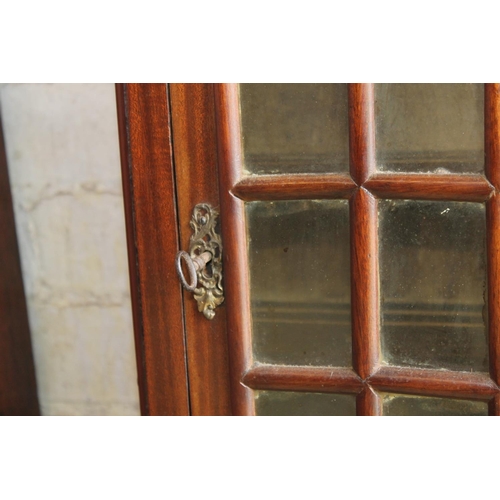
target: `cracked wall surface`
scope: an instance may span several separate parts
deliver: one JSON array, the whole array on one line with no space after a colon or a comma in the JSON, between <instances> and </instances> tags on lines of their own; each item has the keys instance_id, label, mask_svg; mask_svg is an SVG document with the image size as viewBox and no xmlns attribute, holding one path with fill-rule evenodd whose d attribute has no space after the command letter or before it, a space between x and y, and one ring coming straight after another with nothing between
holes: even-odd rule
<instances>
[{"instance_id":1,"label":"cracked wall surface","mask_svg":"<svg viewBox=\"0 0 500 500\"><path fill-rule=\"evenodd\" d=\"M132 325L114 86L110 84L0 84L0 101L9 169L33 346L40 404L44 415L139 415L139 405Z\"/></svg>"}]
</instances>

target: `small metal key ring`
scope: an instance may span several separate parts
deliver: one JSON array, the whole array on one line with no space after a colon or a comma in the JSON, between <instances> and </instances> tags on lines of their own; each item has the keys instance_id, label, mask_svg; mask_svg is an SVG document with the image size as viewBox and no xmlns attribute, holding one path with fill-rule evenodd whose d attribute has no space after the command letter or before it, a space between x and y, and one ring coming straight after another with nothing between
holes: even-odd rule
<instances>
[{"instance_id":1,"label":"small metal key ring","mask_svg":"<svg viewBox=\"0 0 500 500\"><path fill-rule=\"evenodd\" d=\"M197 281L197 275L195 265L192 258L190 256L186 251L179 251L176 257L176 268L177 272L182 284L185 289L192 292L196 289ZM184 259L189 271L189 276L191 284L188 284L184 276L181 264L181 259Z\"/></svg>"}]
</instances>

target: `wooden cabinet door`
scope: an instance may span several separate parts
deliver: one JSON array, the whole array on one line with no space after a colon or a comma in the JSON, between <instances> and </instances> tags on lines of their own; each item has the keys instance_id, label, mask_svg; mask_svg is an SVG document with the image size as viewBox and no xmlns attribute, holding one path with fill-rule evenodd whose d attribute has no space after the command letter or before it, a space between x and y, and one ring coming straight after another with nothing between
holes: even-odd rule
<instances>
[{"instance_id":1,"label":"wooden cabinet door","mask_svg":"<svg viewBox=\"0 0 500 500\"><path fill-rule=\"evenodd\" d=\"M337 415L426 414L498 415L499 409L500 346L498 289L499 205L497 191L500 180L499 87L495 84L464 86L389 86L366 84L303 86L241 86L230 84L119 85L118 90L131 263L139 366L143 372L141 390L144 414L318 414ZM198 312L192 296L180 290L173 264L176 252L189 246L189 221L194 205L203 202L220 207L224 268L224 302L211 322Z\"/></svg>"}]
</instances>

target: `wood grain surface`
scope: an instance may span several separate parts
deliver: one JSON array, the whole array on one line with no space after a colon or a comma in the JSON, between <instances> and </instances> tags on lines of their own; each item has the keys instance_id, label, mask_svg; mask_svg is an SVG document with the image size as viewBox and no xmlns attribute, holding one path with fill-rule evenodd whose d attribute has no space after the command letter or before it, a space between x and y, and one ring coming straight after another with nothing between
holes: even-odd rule
<instances>
[{"instance_id":1,"label":"wood grain surface","mask_svg":"<svg viewBox=\"0 0 500 500\"><path fill-rule=\"evenodd\" d=\"M495 383L489 378L487 374L438 370L431 370L412 368L393 367L384 366L368 379L368 383L378 390L410 394L489 400L497 394L499 390Z\"/></svg>"},{"instance_id":2,"label":"wood grain surface","mask_svg":"<svg viewBox=\"0 0 500 500\"><path fill-rule=\"evenodd\" d=\"M489 416L500 416L500 393L493 398L489 401L488 408L488 412Z\"/></svg>"},{"instance_id":3,"label":"wood grain surface","mask_svg":"<svg viewBox=\"0 0 500 500\"><path fill-rule=\"evenodd\" d=\"M358 185L361 185L374 173L376 165L375 152L375 129L374 98L374 88L373 84L349 84L348 89L349 111L349 131L350 153L350 168L351 176Z\"/></svg>"},{"instance_id":4,"label":"wood grain surface","mask_svg":"<svg viewBox=\"0 0 500 500\"><path fill-rule=\"evenodd\" d=\"M262 175L246 177L237 182L231 191L237 197L246 201L269 200L320 199L326 199L349 198L357 186L349 175L337 174L325 174L321 175L307 174L285 174L283 175Z\"/></svg>"},{"instance_id":5,"label":"wood grain surface","mask_svg":"<svg viewBox=\"0 0 500 500\"><path fill-rule=\"evenodd\" d=\"M255 415L253 392L241 383L244 375L252 364L251 322L247 254L247 242L244 203L230 193L240 180L242 168L242 159L240 135L238 92L237 86L233 84L216 84L215 88L220 184L222 233L224 245L225 298L227 315L227 330L229 346L230 377L232 408L234 415Z\"/></svg>"},{"instance_id":6,"label":"wood grain surface","mask_svg":"<svg viewBox=\"0 0 500 500\"><path fill-rule=\"evenodd\" d=\"M363 388L363 384L360 378L352 370L345 368L315 367L308 367L273 365L257 365L249 370L243 377L243 383L252 389L267 390L309 391L318 392L351 393L359 393Z\"/></svg>"},{"instance_id":7,"label":"wood grain surface","mask_svg":"<svg viewBox=\"0 0 500 500\"><path fill-rule=\"evenodd\" d=\"M169 84L171 105L177 202L181 248L187 251L192 233L190 222L193 209L196 204L204 202L216 207L220 205L218 179L215 120L214 93L213 84ZM191 415L231 415L227 337L226 330L226 304L219 305L213 320L208 320L197 310L197 303L190 292L184 291L184 311L186 332Z\"/></svg>"},{"instance_id":8,"label":"wood grain surface","mask_svg":"<svg viewBox=\"0 0 500 500\"><path fill-rule=\"evenodd\" d=\"M495 188L495 193L486 205L487 229L488 291L488 314L490 369L490 373L495 383L500 384L500 197L499 193L500 185L500 84L487 84L485 90L485 141L486 163L486 175Z\"/></svg>"},{"instance_id":9,"label":"wood grain surface","mask_svg":"<svg viewBox=\"0 0 500 500\"><path fill-rule=\"evenodd\" d=\"M378 416L382 415L382 398L369 386L365 386L365 388L361 391L357 397L356 408L357 412L357 416Z\"/></svg>"},{"instance_id":10,"label":"wood grain surface","mask_svg":"<svg viewBox=\"0 0 500 500\"><path fill-rule=\"evenodd\" d=\"M176 209L169 109L167 86L163 84L117 84L117 99L122 167L132 300L141 409L142 415L189 415L188 385L181 286L176 274L174 262L179 246L178 225Z\"/></svg>"},{"instance_id":11,"label":"wood grain surface","mask_svg":"<svg viewBox=\"0 0 500 500\"><path fill-rule=\"evenodd\" d=\"M493 192L493 187L483 175L450 175L428 174L385 174L374 175L364 183L363 187L368 190L379 198L394 199L409 199L455 201L466 201L483 202L489 199Z\"/></svg>"},{"instance_id":12,"label":"wood grain surface","mask_svg":"<svg viewBox=\"0 0 500 500\"><path fill-rule=\"evenodd\" d=\"M374 88L372 84L349 84L350 175L322 174L244 175L237 84L171 84L173 136L178 217L175 213L172 158L169 133L167 89L163 86L128 86L122 89L122 135L128 140L123 148L129 192L126 201L130 238L131 266L135 273L135 318L143 373L141 377L147 408L158 398L160 382L178 395L173 400L186 401L186 365L183 356L183 336L173 333L182 330L182 320L177 313L182 308L180 287L171 287L171 314L166 314L166 303L159 298L158 275L165 276L171 271L165 263L178 247L176 236L167 242L166 228L174 232L178 223L182 248L187 249L190 231L187 227L193 206L198 202L220 203L224 256L225 304L217 310L216 323L200 322L194 301L184 293L191 408L193 414L218 414L251 415L255 413L252 389L287 390L321 392L344 392L357 394L357 415L381 415L382 407L378 391L489 401L489 414L499 414L500 352L500 204L496 190L500 184L500 90L497 84L486 84L485 113L486 177L478 175L376 173ZM486 202L488 233L488 296L491 379L487 374L381 366L380 353L378 237L377 198L387 198ZM246 227L244 201L260 200L315 199L320 198L350 198L353 362L354 371L342 368L253 365ZM166 328L177 353L168 358L154 332ZM153 249L145 243L155 237ZM175 365L177 375L166 373Z\"/></svg>"},{"instance_id":13,"label":"wood grain surface","mask_svg":"<svg viewBox=\"0 0 500 500\"><path fill-rule=\"evenodd\" d=\"M350 201L351 239L351 296L353 355L353 365L356 371L363 380L368 377L378 368L380 355L380 340L378 254L377 207L377 202L370 193L361 188L356 193Z\"/></svg>"}]
</instances>

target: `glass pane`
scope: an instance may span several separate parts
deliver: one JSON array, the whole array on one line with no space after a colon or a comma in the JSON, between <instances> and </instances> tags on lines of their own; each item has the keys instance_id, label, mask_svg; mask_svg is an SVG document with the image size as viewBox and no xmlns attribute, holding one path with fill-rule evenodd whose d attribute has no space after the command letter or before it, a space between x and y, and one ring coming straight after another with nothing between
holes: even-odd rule
<instances>
[{"instance_id":1,"label":"glass pane","mask_svg":"<svg viewBox=\"0 0 500 500\"><path fill-rule=\"evenodd\" d=\"M349 241L349 209L347 200L251 202L246 204L248 228L251 305L252 309L254 358L259 362L281 364L351 366L350 276Z\"/></svg>"},{"instance_id":2,"label":"glass pane","mask_svg":"<svg viewBox=\"0 0 500 500\"><path fill-rule=\"evenodd\" d=\"M485 206L478 203L410 201L406 200L381 200L379 206L381 313L382 349L384 361L388 364L468 371L488 371L488 356L486 322Z\"/></svg>"},{"instance_id":3,"label":"glass pane","mask_svg":"<svg viewBox=\"0 0 500 500\"><path fill-rule=\"evenodd\" d=\"M356 416L356 397L352 395L338 394L308 393L277 391L257 391L255 395L256 414L263 416Z\"/></svg>"},{"instance_id":4,"label":"glass pane","mask_svg":"<svg viewBox=\"0 0 500 500\"><path fill-rule=\"evenodd\" d=\"M461 173L483 172L484 164L484 84L377 84L375 88L376 136L378 168L384 171L409 172Z\"/></svg>"},{"instance_id":5,"label":"glass pane","mask_svg":"<svg viewBox=\"0 0 500 500\"><path fill-rule=\"evenodd\" d=\"M478 401L469 401L444 398L401 395L385 394L383 397L383 412L384 416L488 416L488 407L487 403Z\"/></svg>"},{"instance_id":6,"label":"glass pane","mask_svg":"<svg viewBox=\"0 0 500 500\"><path fill-rule=\"evenodd\" d=\"M245 168L249 173L258 174L323 172L349 172L347 84L240 84L240 99L242 134Z\"/></svg>"}]
</instances>

